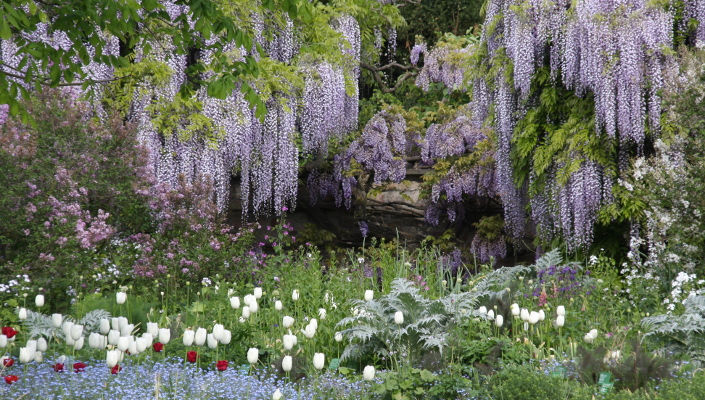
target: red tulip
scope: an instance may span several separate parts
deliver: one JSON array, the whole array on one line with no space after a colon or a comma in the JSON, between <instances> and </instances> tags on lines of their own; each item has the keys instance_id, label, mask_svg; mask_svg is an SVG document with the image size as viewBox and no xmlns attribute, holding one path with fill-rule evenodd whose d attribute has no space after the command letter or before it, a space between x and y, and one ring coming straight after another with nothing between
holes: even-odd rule
<instances>
[{"instance_id":1,"label":"red tulip","mask_svg":"<svg viewBox=\"0 0 705 400\"><path fill-rule=\"evenodd\" d=\"M7 375L9 376L5 376L4 379L7 384L11 384L19 380L19 377L15 375Z\"/></svg>"},{"instance_id":2,"label":"red tulip","mask_svg":"<svg viewBox=\"0 0 705 400\"><path fill-rule=\"evenodd\" d=\"M3 327L1 331L2 333L2 334L6 335L8 339L10 339L14 337L14 336L19 332L11 327Z\"/></svg>"},{"instance_id":3,"label":"red tulip","mask_svg":"<svg viewBox=\"0 0 705 400\"><path fill-rule=\"evenodd\" d=\"M74 372L79 373L77 372L82 372L86 369L85 368L87 365L81 362L77 362L73 364L73 366Z\"/></svg>"},{"instance_id":4,"label":"red tulip","mask_svg":"<svg viewBox=\"0 0 705 400\"><path fill-rule=\"evenodd\" d=\"M217 361L216 366L219 371L224 371L227 369L228 365L228 361L224 360L219 360L221 361Z\"/></svg>"},{"instance_id":5,"label":"red tulip","mask_svg":"<svg viewBox=\"0 0 705 400\"><path fill-rule=\"evenodd\" d=\"M11 367L14 363L14 359L10 358L5 358L4 360L3 358L3 363L4 367Z\"/></svg>"},{"instance_id":6,"label":"red tulip","mask_svg":"<svg viewBox=\"0 0 705 400\"><path fill-rule=\"evenodd\" d=\"M164 345L162 343L158 342L157 342L153 344L153 348L155 352L161 352L163 349Z\"/></svg>"},{"instance_id":7,"label":"red tulip","mask_svg":"<svg viewBox=\"0 0 705 400\"><path fill-rule=\"evenodd\" d=\"M63 372L64 370L64 364L62 363L57 363L53 365L53 368L55 372Z\"/></svg>"},{"instance_id":8,"label":"red tulip","mask_svg":"<svg viewBox=\"0 0 705 400\"><path fill-rule=\"evenodd\" d=\"M116 365L111 368L111 373L114 374L118 374L121 370L122 368L118 365Z\"/></svg>"},{"instance_id":9,"label":"red tulip","mask_svg":"<svg viewBox=\"0 0 705 400\"><path fill-rule=\"evenodd\" d=\"M197 361L198 356L196 351L191 351L187 352L187 359L189 362L194 363Z\"/></svg>"}]
</instances>

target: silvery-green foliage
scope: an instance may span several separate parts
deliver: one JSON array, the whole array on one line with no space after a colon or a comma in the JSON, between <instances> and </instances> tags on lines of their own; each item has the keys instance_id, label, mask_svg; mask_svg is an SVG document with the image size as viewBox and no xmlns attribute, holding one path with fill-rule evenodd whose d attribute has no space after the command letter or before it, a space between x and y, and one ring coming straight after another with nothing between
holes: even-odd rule
<instances>
[{"instance_id":1,"label":"silvery-green foliage","mask_svg":"<svg viewBox=\"0 0 705 400\"><path fill-rule=\"evenodd\" d=\"M342 319L336 326L341 327L349 327L341 332L350 341L341 356L343 360L372 354L384 358L408 359L413 363L426 351L437 350L442 354L444 347L448 345L450 328L465 318L477 317L486 318L475 311L480 298L499 296L513 276L519 273L528 271L529 267L501 268L473 282L469 291L451 293L438 299L430 299L422 295L414 282L401 278L394 280L390 293L372 301L352 300L352 310L353 316ZM394 324L394 314L400 310L404 316L404 322L400 325Z\"/></svg>"},{"instance_id":2,"label":"silvery-green foliage","mask_svg":"<svg viewBox=\"0 0 705 400\"><path fill-rule=\"evenodd\" d=\"M45 315L31 310L27 310L27 319L23 321L30 338L35 338L40 337L65 339L62 327L54 328L52 324L52 319L51 315ZM106 318L111 318L111 314L107 310L97 309L89 312L82 318L78 321L74 318L70 316L64 316L63 322L68 321L83 325L84 329L84 335L93 332L99 331L100 320Z\"/></svg>"},{"instance_id":3,"label":"silvery-green foliage","mask_svg":"<svg viewBox=\"0 0 705 400\"><path fill-rule=\"evenodd\" d=\"M670 351L682 352L688 354L693 360L701 363L705 362L705 296L691 296L684 301L685 310L682 315L665 314L647 317L642 319L641 323L648 331L644 337L653 339L662 344L665 350Z\"/></svg>"}]
</instances>

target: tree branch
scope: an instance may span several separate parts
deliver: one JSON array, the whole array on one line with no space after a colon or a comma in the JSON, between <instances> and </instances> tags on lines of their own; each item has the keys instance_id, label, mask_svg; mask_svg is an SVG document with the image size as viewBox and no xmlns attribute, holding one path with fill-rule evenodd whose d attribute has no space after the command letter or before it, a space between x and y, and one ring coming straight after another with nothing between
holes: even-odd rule
<instances>
[{"instance_id":1,"label":"tree branch","mask_svg":"<svg viewBox=\"0 0 705 400\"><path fill-rule=\"evenodd\" d=\"M361 62L360 65L371 72L375 81L378 85L383 93L392 93L396 91L404 81L410 77L417 75L418 68L414 66L405 66L395 63L391 63L382 67L378 67ZM393 87L388 87L384 82L379 72L390 68L393 67L399 67L407 71L399 77Z\"/></svg>"}]
</instances>

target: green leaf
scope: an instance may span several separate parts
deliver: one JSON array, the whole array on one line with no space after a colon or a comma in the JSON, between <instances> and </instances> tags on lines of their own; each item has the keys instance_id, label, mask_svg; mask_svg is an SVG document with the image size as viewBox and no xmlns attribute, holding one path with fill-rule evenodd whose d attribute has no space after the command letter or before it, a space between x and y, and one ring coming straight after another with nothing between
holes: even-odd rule
<instances>
[{"instance_id":1,"label":"green leaf","mask_svg":"<svg viewBox=\"0 0 705 400\"><path fill-rule=\"evenodd\" d=\"M1 19L0 20L0 37L4 40L9 40L11 37L12 33L9 25L7 21L3 18Z\"/></svg>"}]
</instances>

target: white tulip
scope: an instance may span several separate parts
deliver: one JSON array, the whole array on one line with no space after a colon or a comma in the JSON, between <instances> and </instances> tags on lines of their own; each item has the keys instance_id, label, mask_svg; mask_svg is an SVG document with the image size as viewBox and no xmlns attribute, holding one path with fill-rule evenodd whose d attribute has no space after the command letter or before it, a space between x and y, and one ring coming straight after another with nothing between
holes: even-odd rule
<instances>
[{"instance_id":1,"label":"white tulip","mask_svg":"<svg viewBox=\"0 0 705 400\"><path fill-rule=\"evenodd\" d=\"M88 342L89 348L94 349L99 348L100 343L102 343L101 335L97 332L93 332L89 334L88 338Z\"/></svg>"},{"instance_id":2,"label":"white tulip","mask_svg":"<svg viewBox=\"0 0 705 400\"><path fill-rule=\"evenodd\" d=\"M207 344L210 349L214 349L217 348L218 340L214 338L213 334L211 333L209 334L207 334Z\"/></svg>"},{"instance_id":3,"label":"white tulip","mask_svg":"<svg viewBox=\"0 0 705 400\"><path fill-rule=\"evenodd\" d=\"M487 313L487 316L489 320L494 320L495 314L494 316L494 312L493 310L489 310Z\"/></svg>"},{"instance_id":4,"label":"white tulip","mask_svg":"<svg viewBox=\"0 0 705 400\"><path fill-rule=\"evenodd\" d=\"M280 311L283 309L283 305L281 301L279 300L278 299L275 303L275 310Z\"/></svg>"},{"instance_id":5,"label":"white tulip","mask_svg":"<svg viewBox=\"0 0 705 400\"><path fill-rule=\"evenodd\" d=\"M194 341L195 333L192 329L188 329L184 331L183 338L183 342L184 346L190 346L192 345Z\"/></svg>"},{"instance_id":6,"label":"white tulip","mask_svg":"<svg viewBox=\"0 0 705 400\"><path fill-rule=\"evenodd\" d=\"M43 352L39 351L36 351L34 354L34 360L36 363L40 363L43 362Z\"/></svg>"},{"instance_id":7,"label":"white tulip","mask_svg":"<svg viewBox=\"0 0 705 400\"><path fill-rule=\"evenodd\" d=\"M19 362L22 363L27 363L31 362L34 358L34 353L32 350L25 347L21 347L23 348L20 348L19 357Z\"/></svg>"},{"instance_id":8,"label":"white tulip","mask_svg":"<svg viewBox=\"0 0 705 400\"><path fill-rule=\"evenodd\" d=\"M63 321L63 317L61 314L55 313L53 314L52 315L52 325L54 328L58 328L61 327Z\"/></svg>"},{"instance_id":9,"label":"white tulip","mask_svg":"<svg viewBox=\"0 0 705 400\"><path fill-rule=\"evenodd\" d=\"M334 337L336 342L340 343L341 342L343 341L343 334L340 332L336 332Z\"/></svg>"},{"instance_id":10,"label":"white tulip","mask_svg":"<svg viewBox=\"0 0 705 400\"><path fill-rule=\"evenodd\" d=\"M374 296L374 294L373 290L366 290L364 294L364 300L368 302L373 300Z\"/></svg>"},{"instance_id":11,"label":"white tulip","mask_svg":"<svg viewBox=\"0 0 705 400\"><path fill-rule=\"evenodd\" d=\"M19 320L26 320L28 316L27 309L25 308L20 308L18 312L18 316Z\"/></svg>"},{"instance_id":12,"label":"white tulip","mask_svg":"<svg viewBox=\"0 0 705 400\"><path fill-rule=\"evenodd\" d=\"M74 350L80 350L83 348L84 342L84 338L83 336L81 337L75 341L74 346Z\"/></svg>"},{"instance_id":13,"label":"white tulip","mask_svg":"<svg viewBox=\"0 0 705 400\"><path fill-rule=\"evenodd\" d=\"M566 312L565 307L563 305L559 305L556 311L557 315L562 316L564 316Z\"/></svg>"},{"instance_id":14,"label":"white tulip","mask_svg":"<svg viewBox=\"0 0 705 400\"><path fill-rule=\"evenodd\" d=\"M374 380L375 376L375 371L376 373L374 366L369 365L364 368L363 373L363 379L366 381L370 381Z\"/></svg>"},{"instance_id":15,"label":"white tulip","mask_svg":"<svg viewBox=\"0 0 705 400\"><path fill-rule=\"evenodd\" d=\"M230 330L224 329L220 342L221 344L226 345L230 343L232 338L232 334Z\"/></svg>"},{"instance_id":16,"label":"white tulip","mask_svg":"<svg viewBox=\"0 0 705 400\"><path fill-rule=\"evenodd\" d=\"M212 333L213 337L216 341L220 341L222 337L222 335L224 331L224 326L221 324L215 324L213 327Z\"/></svg>"},{"instance_id":17,"label":"white tulip","mask_svg":"<svg viewBox=\"0 0 705 400\"><path fill-rule=\"evenodd\" d=\"M294 301L298 301L300 296L299 291L298 289L294 289L292 293L292 300Z\"/></svg>"},{"instance_id":18,"label":"white tulip","mask_svg":"<svg viewBox=\"0 0 705 400\"><path fill-rule=\"evenodd\" d=\"M495 319L495 323L497 327L501 327L503 324L503 316L500 314L498 314Z\"/></svg>"},{"instance_id":19,"label":"white tulip","mask_svg":"<svg viewBox=\"0 0 705 400\"><path fill-rule=\"evenodd\" d=\"M295 339L294 341L295 336L293 335L285 335L284 334L282 344L283 342L283 347L288 351L292 349L295 343Z\"/></svg>"},{"instance_id":20,"label":"white tulip","mask_svg":"<svg viewBox=\"0 0 705 400\"><path fill-rule=\"evenodd\" d=\"M243 297L243 302L245 306L249 306L253 300L255 300L254 296L250 294L248 294Z\"/></svg>"},{"instance_id":21,"label":"white tulip","mask_svg":"<svg viewBox=\"0 0 705 400\"><path fill-rule=\"evenodd\" d=\"M25 347L29 349L33 353L37 351L37 341L35 340L28 340Z\"/></svg>"},{"instance_id":22,"label":"white tulip","mask_svg":"<svg viewBox=\"0 0 705 400\"><path fill-rule=\"evenodd\" d=\"M230 300L230 304L233 309L238 309L240 306L240 301L239 297L231 297Z\"/></svg>"},{"instance_id":23,"label":"white tulip","mask_svg":"<svg viewBox=\"0 0 705 400\"><path fill-rule=\"evenodd\" d=\"M38 351L44 352L47 350L48 346L48 344L45 338L41 337L38 339L37 340L37 347L36 347Z\"/></svg>"},{"instance_id":24,"label":"white tulip","mask_svg":"<svg viewBox=\"0 0 705 400\"><path fill-rule=\"evenodd\" d=\"M120 305L125 303L127 298L127 296L125 292L117 292L116 295L116 303Z\"/></svg>"},{"instance_id":25,"label":"white tulip","mask_svg":"<svg viewBox=\"0 0 705 400\"><path fill-rule=\"evenodd\" d=\"M107 336L108 338L108 344L111 345L117 345L120 337L121 336L119 331L117 330L110 330Z\"/></svg>"},{"instance_id":26,"label":"white tulip","mask_svg":"<svg viewBox=\"0 0 705 400\"><path fill-rule=\"evenodd\" d=\"M587 333L584 337L585 342L590 343L591 343L595 340L594 339L590 334L591 333Z\"/></svg>"},{"instance_id":27,"label":"white tulip","mask_svg":"<svg viewBox=\"0 0 705 400\"><path fill-rule=\"evenodd\" d=\"M284 316L283 319L283 326L286 330L287 329L294 325L295 319L289 316Z\"/></svg>"},{"instance_id":28,"label":"white tulip","mask_svg":"<svg viewBox=\"0 0 705 400\"><path fill-rule=\"evenodd\" d=\"M130 336L132 333L134 329L134 324L125 324L120 327L120 332L121 336Z\"/></svg>"},{"instance_id":29,"label":"white tulip","mask_svg":"<svg viewBox=\"0 0 705 400\"><path fill-rule=\"evenodd\" d=\"M402 312L401 311L397 311L394 316L394 323L398 325L400 325L404 323L404 316Z\"/></svg>"},{"instance_id":30,"label":"white tulip","mask_svg":"<svg viewBox=\"0 0 705 400\"><path fill-rule=\"evenodd\" d=\"M154 337L158 336L159 328L158 323L154 322L147 322L146 327L146 332L151 334Z\"/></svg>"},{"instance_id":31,"label":"white tulip","mask_svg":"<svg viewBox=\"0 0 705 400\"><path fill-rule=\"evenodd\" d=\"M556 326L559 327L559 328L564 326L565 322L565 316L563 315L558 315L557 319L556 320Z\"/></svg>"},{"instance_id":32,"label":"white tulip","mask_svg":"<svg viewBox=\"0 0 705 400\"><path fill-rule=\"evenodd\" d=\"M80 340L78 339L81 338L83 333L83 325L73 325L71 332L71 335L74 341Z\"/></svg>"},{"instance_id":33,"label":"white tulip","mask_svg":"<svg viewBox=\"0 0 705 400\"><path fill-rule=\"evenodd\" d=\"M6 347L8 343L8 339L6 335L2 334L0 334L0 348L4 348Z\"/></svg>"},{"instance_id":34,"label":"white tulip","mask_svg":"<svg viewBox=\"0 0 705 400\"><path fill-rule=\"evenodd\" d=\"M244 306L242 309L242 318L247 319L249 318L251 313L250 311L250 307L248 306Z\"/></svg>"},{"instance_id":35,"label":"white tulip","mask_svg":"<svg viewBox=\"0 0 705 400\"><path fill-rule=\"evenodd\" d=\"M159 342L163 344L167 344L170 340L170 329L166 328L160 328L158 332L158 338Z\"/></svg>"},{"instance_id":36,"label":"white tulip","mask_svg":"<svg viewBox=\"0 0 705 400\"><path fill-rule=\"evenodd\" d=\"M40 295L36 295L35 300L35 305L38 307L43 307L45 303L45 299L43 295L39 294Z\"/></svg>"},{"instance_id":37,"label":"white tulip","mask_svg":"<svg viewBox=\"0 0 705 400\"><path fill-rule=\"evenodd\" d=\"M536 324L540 320L540 316L538 312L534 311L531 311L530 314L528 322L532 325Z\"/></svg>"},{"instance_id":38,"label":"white tulip","mask_svg":"<svg viewBox=\"0 0 705 400\"><path fill-rule=\"evenodd\" d=\"M318 313L319 316L321 320L324 320L326 318L327 314L327 313L326 309L322 308L319 308Z\"/></svg>"},{"instance_id":39,"label":"white tulip","mask_svg":"<svg viewBox=\"0 0 705 400\"><path fill-rule=\"evenodd\" d=\"M479 313L483 315L486 314L487 314L487 308L485 306L481 306L478 310Z\"/></svg>"},{"instance_id":40,"label":"white tulip","mask_svg":"<svg viewBox=\"0 0 705 400\"><path fill-rule=\"evenodd\" d=\"M544 321L545 319L545 314L544 310L539 310L538 315L539 313L539 319L540 321Z\"/></svg>"},{"instance_id":41,"label":"white tulip","mask_svg":"<svg viewBox=\"0 0 705 400\"><path fill-rule=\"evenodd\" d=\"M122 328L130 323L129 322L127 318L122 316L118 317L117 318L118 330L124 329Z\"/></svg>"},{"instance_id":42,"label":"white tulip","mask_svg":"<svg viewBox=\"0 0 705 400\"><path fill-rule=\"evenodd\" d=\"M316 318L313 318L311 319L309 324L314 326L315 329L319 328L318 327L318 323Z\"/></svg>"},{"instance_id":43,"label":"white tulip","mask_svg":"<svg viewBox=\"0 0 705 400\"><path fill-rule=\"evenodd\" d=\"M259 310L259 306L257 300L253 298L253 299L249 305L249 308L251 313L255 313Z\"/></svg>"},{"instance_id":44,"label":"white tulip","mask_svg":"<svg viewBox=\"0 0 705 400\"><path fill-rule=\"evenodd\" d=\"M135 339L134 341L134 338L130 338L133 340L130 340L128 346L128 350L132 355L136 355L140 353L137 347L137 343Z\"/></svg>"},{"instance_id":45,"label":"white tulip","mask_svg":"<svg viewBox=\"0 0 705 400\"><path fill-rule=\"evenodd\" d=\"M111 368L115 367L118 363L120 356L120 351L118 350L107 350L106 361L109 368Z\"/></svg>"},{"instance_id":46,"label":"white tulip","mask_svg":"<svg viewBox=\"0 0 705 400\"><path fill-rule=\"evenodd\" d=\"M194 338L194 344L197 346L202 346L205 344L207 337L207 332L205 328L198 328L196 331Z\"/></svg>"},{"instance_id":47,"label":"white tulip","mask_svg":"<svg viewBox=\"0 0 705 400\"><path fill-rule=\"evenodd\" d=\"M525 322L529 320L530 314L528 310L529 309L524 308L522 310L521 308L520 316L523 321L525 321Z\"/></svg>"},{"instance_id":48,"label":"white tulip","mask_svg":"<svg viewBox=\"0 0 705 400\"><path fill-rule=\"evenodd\" d=\"M73 346L75 343L75 341L71 335L69 333L69 335L65 337L65 344L68 346Z\"/></svg>"},{"instance_id":49,"label":"white tulip","mask_svg":"<svg viewBox=\"0 0 705 400\"><path fill-rule=\"evenodd\" d=\"M282 392L278 389L276 389L272 396L272 400L280 400L283 396Z\"/></svg>"},{"instance_id":50,"label":"white tulip","mask_svg":"<svg viewBox=\"0 0 705 400\"><path fill-rule=\"evenodd\" d=\"M308 324L302 332L308 339L312 339L315 336L316 330L315 326Z\"/></svg>"},{"instance_id":51,"label":"white tulip","mask_svg":"<svg viewBox=\"0 0 705 400\"><path fill-rule=\"evenodd\" d=\"M290 372L293 366L293 360L291 356L285 356L282 361L282 367L283 371L288 372Z\"/></svg>"},{"instance_id":52,"label":"white tulip","mask_svg":"<svg viewBox=\"0 0 705 400\"><path fill-rule=\"evenodd\" d=\"M315 353L313 359L313 367L319 370L323 369L323 368L325 364L325 355L322 353Z\"/></svg>"},{"instance_id":53,"label":"white tulip","mask_svg":"<svg viewBox=\"0 0 705 400\"><path fill-rule=\"evenodd\" d=\"M128 336L120 336L118 340L117 345L117 349L123 352L127 350L129 346L130 342Z\"/></svg>"},{"instance_id":54,"label":"white tulip","mask_svg":"<svg viewBox=\"0 0 705 400\"><path fill-rule=\"evenodd\" d=\"M141 353L145 351L149 345L148 341L145 337L141 337L136 339L135 344L136 349L138 353Z\"/></svg>"},{"instance_id":55,"label":"white tulip","mask_svg":"<svg viewBox=\"0 0 705 400\"><path fill-rule=\"evenodd\" d=\"M111 329L110 322L111 321L106 318L104 318L100 320L100 333L103 335L107 335Z\"/></svg>"},{"instance_id":56,"label":"white tulip","mask_svg":"<svg viewBox=\"0 0 705 400\"><path fill-rule=\"evenodd\" d=\"M257 348L250 348L247 353L247 359L250 364L254 364L257 363L258 359L259 352Z\"/></svg>"},{"instance_id":57,"label":"white tulip","mask_svg":"<svg viewBox=\"0 0 705 400\"><path fill-rule=\"evenodd\" d=\"M263 293L262 288L260 287L255 287L254 290L254 295L255 299L259 299L262 297Z\"/></svg>"}]
</instances>

